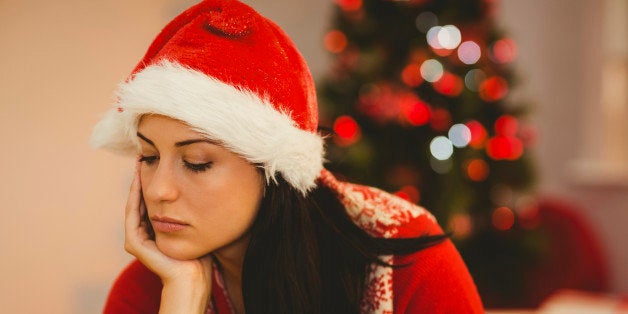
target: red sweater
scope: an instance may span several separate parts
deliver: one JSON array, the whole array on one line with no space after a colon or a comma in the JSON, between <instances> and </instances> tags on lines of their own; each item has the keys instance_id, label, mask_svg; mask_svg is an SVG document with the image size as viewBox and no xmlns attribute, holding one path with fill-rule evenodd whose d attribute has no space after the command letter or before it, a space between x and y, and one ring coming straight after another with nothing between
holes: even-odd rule
<instances>
[{"instance_id":1,"label":"red sweater","mask_svg":"<svg viewBox=\"0 0 628 314\"><path fill-rule=\"evenodd\" d=\"M362 313L483 313L483 307L472 279L463 261L451 241L448 240L434 246L406 256L383 257L395 264L411 264L394 270L388 267L374 267L370 275L370 281L362 306ZM391 238L441 234L442 230L431 215L424 209L377 189L337 181L330 173L324 171L319 182L337 191L339 198L356 224L374 236ZM135 260L125 269L114 283L105 306L104 313L158 313L162 286L160 279L139 262ZM223 286L219 272L215 272L212 290L212 300L213 312L220 314L231 314L231 307L227 293Z\"/></svg>"}]
</instances>

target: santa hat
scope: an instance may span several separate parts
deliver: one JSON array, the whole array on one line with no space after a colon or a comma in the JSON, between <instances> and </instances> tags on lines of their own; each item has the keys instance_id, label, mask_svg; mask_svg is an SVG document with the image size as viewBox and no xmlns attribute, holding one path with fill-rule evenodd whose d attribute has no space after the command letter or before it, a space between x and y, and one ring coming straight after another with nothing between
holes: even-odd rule
<instances>
[{"instance_id":1,"label":"santa hat","mask_svg":"<svg viewBox=\"0 0 628 314\"><path fill-rule=\"evenodd\" d=\"M126 81L120 84L117 90L117 101L95 127L91 140L92 146L129 154L137 154L139 145L136 134L140 117L145 114L159 114L183 121L208 138L222 143L226 148L263 167L267 180L272 180L278 172L292 186L304 194L316 185L316 180L323 168L323 139L316 133L318 121L317 104L314 85L308 67L290 39L278 26L246 5L234 0L206 0L186 10L165 27L152 43L147 52Z\"/></svg>"}]
</instances>

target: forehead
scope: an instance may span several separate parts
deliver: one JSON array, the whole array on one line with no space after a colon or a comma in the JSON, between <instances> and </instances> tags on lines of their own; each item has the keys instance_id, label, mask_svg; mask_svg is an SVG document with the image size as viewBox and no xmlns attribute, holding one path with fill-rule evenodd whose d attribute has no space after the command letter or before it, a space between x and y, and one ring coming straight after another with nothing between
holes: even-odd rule
<instances>
[{"instance_id":1,"label":"forehead","mask_svg":"<svg viewBox=\"0 0 628 314\"><path fill-rule=\"evenodd\" d=\"M201 138L205 138L205 136L197 131L192 127L186 123L163 115L153 114L146 114L141 117L138 124L138 131L147 137L149 134L162 135L170 135L170 137L176 137L180 136Z\"/></svg>"}]
</instances>

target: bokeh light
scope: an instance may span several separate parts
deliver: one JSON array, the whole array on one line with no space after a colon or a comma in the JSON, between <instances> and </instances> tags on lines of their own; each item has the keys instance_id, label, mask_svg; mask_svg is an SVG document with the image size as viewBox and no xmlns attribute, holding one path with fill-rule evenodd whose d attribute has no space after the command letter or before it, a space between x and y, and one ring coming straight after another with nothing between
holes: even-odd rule
<instances>
[{"instance_id":1,"label":"bokeh light","mask_svg":"<svg viewBox=\"0 0 628 314\"><path fill-rule=\"evenodd\" d=\"M466 173L469 179L476 182L481 182L485 180L488 176L489 172L489 166L484 160L480 159L470 159L466 164Z\"/></svg>"},{"instance_id":2,"label":"bokeh light","mask_svg":"<svg viewBox=\"0 0 628 314\"><path fill-rule=\"evenodd\" d=\"M469 128L464 124L455 124L450 128L448 133L448 137L454 146L460 148L464 147L468 145L471 139L471 132Z\"/></svg>"},{"instance_id":3,"label":"bokeh light","mask_svg":"<svg viewBox=\"0 0 628 314\"><path fill-rule=\"evenodd\" d=\"M453 152L453 145L451 141L447 137L443 136L436 136L430 143L430 152L435 159L440 160L447 160L452 156Z\"/></svg>"},{"instance_id":4,"label":"bokeh light","mask_svg":"<svg viewBox=\"0 0 628 314\"><path fill-rule=\"evenodd\" d=\"M449 72L444 72L440 79L433 83L434 89L438 92L444 95L452 97L458 96L462 92L463 88L463 83L461 78L456 75Z\"/></svg>"},{"instance_id":5,"label":"bokeh light","mask_svg":"<svg viewBox=\"0 0 628 314\"><path fill-rule=\"evenodd\" d=\"M361 135L360 131L359 126L355 120L349 116L345 115L337 118L334 123L333 127L334 131L337 136L335 142L340 146L347 146L352 144L358 141Z\"/></svg>"},{"instance_id":6,"label":"bokeh light","mask_svg":"<svg viewBox=\"0 0 628 314\"><path fill-rule=\"evenodd\" d=\"M332 30L327 33L324 37L324 45L327 50L333 53L339 53L343 51L346 47L348 42L346 35L342 32L338 30Z\"/></svg>"},{"instance_id":7,"label":"bokeh light","mask_svg":"<svg viewBox=\"0 0 628 314\"><path fill-rule=\"evenodd\" d=\"M423 79L421 75L421 69L419 65L417 64L411 63L413 64L408 64L403 70L401 74L402 81L407 85L411 87L416 87L420 85L423 81Z\"/></svg>"},{"instance_id":8,"label":"bokeh light","mask_svg":"<svg viewBox=\"0 0 628 314\"><path fill-rule=\"evenodd\" d=\"M493 211L492 216L492 223L495 228L499 230L504 231L511 229L513 227L515 220L515 216L513 212L510 208L504 206L498 208Z\"/></svg>"},{"instance_id":9,"label":"bokeh light","mask_svg":"<svg viewBox=\"0 0 628 314\"><path fill-rule=\"evenodd\" d=\"M521 157L523 153L523 144L520 139L510 136L497 135L489 140L486 147L486 151L489 157L495 160L515 160Z\"/></svg>"},{"instance_id":10,"label":"bokeh light","mask_svg":"<svg viewBox=\"0 0 628 314\"><path fill-rule=\"evenodd\" d=\"M440 160L432 157L431 159L430 157L430 166L434 172L435 172L439 174L445 174L449 172L453 167L453 163L452 159Z\"/></svg>"},{"instance_id":11,"label":"bokeh light","mask_svg":"<svg viewBox=\"0 0 628 314\"><path fill-rule=\"evenodd\" d=\"M458 48L457 53L460 60L464 63L469 65L474 64L480 59L481 55L481 50L479 45L472 41L464 41Z\"/></svg>"},{"instance_id":12,"label":"bokeh light","mask_svg":"<svg viewBox=\"0 0 628 314\"><path fill-rule=\"evenodd\" d=\"M406 121L410 123L411 125L415 126L419 126L427 124L430 120L431 115L429 106L424 102L419 100L408 104L402 107L402 111Z\"/></svg>"},{"instance_id":13,"label":"bokeh light","mask_svg":"<svg viewBox=\"0 0 628 314\"><path fill-rule=\"evenodd\" d=\"M345 11L355 11L359 9L362 5L362 0L335 0L336 4Z\"/></svg>"},{"instance_id":14,"label":"bokeh light","mask_svg":"<svg viewBox=\"0 0 628 314\"><path fill-rule=\"evenodd\" d=\"M426 38L428 43L432 48L439 49L444 49L444 48L440 43L438 36L439 33L442 28L441 26L434 26L430 28L426 34Z\"/></svg>"},{"instance_id":15,"label":"bokeh light","mask_svg":"<svg viewBox=\"0 0 628 314\"><path fill-rule=\"evenodd\" d=\"M415 187L410 185L405 185L398 191L394 193L396 195L415 204L418 204L420 200L420 194L419 190Z\"/></svg>"},{"instance_id":16,"label":"bokeh light","mask_svg":"<svg viewBox=\"0 0 628 314\"><path fill-rule=\"evenodd\" d=\"M465 85L468 89L472 91L477 92L481 83L482 82L486 79L486 75L482 70L478 69L473 69L469 71L466 74L464 79Z\"/></svg>"},{"instance_id":17,"label":"bokeh light","mask_svg":"<svg viewBox=\"0 0 628 314\"><path fill-rule=\"evenodd\" d=\"M470 129L471 135L471 139L469 145L474 148L479 149L483 147L487 136L487 132L483 125L479 122L475 120L472 120L464 124Z\"/></svg>"},{"instance_id":18,"label":"bokeh light","mask_svg":"<svg viewBox=\"0 0 628 314\"><path fill-rule=\"evenodd\" d=\"M514 116L505 114L499 117L496 121L494 125L494 130L498 135L511 136L515 136L518 130L518 120Z\"/></svg>"},{"instance_id":19,"label":"bokeh light","mask_svg":"<svg viewBox=\"0 0 628 314\"><path fill-rule=\"evenodd\" d=\"M517 48L516 43L512 40L508 38L504 38L495 42L492 47L492 53L491 58L494 62L502 64L509 63L515 60L517 56Z\"/></svg>"},{"instance_id":20,"label":"bokeh light","mask_svg":"<svg viewBox=\"0 0 628 314\"><path fill-rule=\"evenodd\" d=\"M416 26L418 30L424 33L426 33L431 28L437 25L438 25L438 18L434 13L429 11L426 11L419 14L416 19Z\"/></svg>"},{"instance_id":21,"label":"bokeh light","mask_svg":"<svg viewBox=\"0 0 628 314\"><path fill-rule=\"evenodd\" d=\"M451 115L449 111L443 108L434 108L431 112L430 126L437 131L445 131L450 127L451 123Z\"/></svg>"},{"instance_id":22,"label":"bokeh light","mask_svg":"<svg viewBox=\"0 0 628 314\"><path fill-rule=\"evenodd\" d=\"M504 78L498 76L494 76L485 80L480 84L479 91L480 97L487 102L491 102L499 100L506 96L508 92L508 84Z\"/></svg>"},{"instance_id":23,"label":"bokeh light","mask_svg":"<svg viewBox=\"0 0 628 314\"><path fill-rule=\"evenodd\" d=\"M442 76L444 72L442 64L438 61L434 59L430 59L423 62L420 68L421 75L426 81L431 82L435 82L439 80Z\"/></svg>"},{"instance_id":24,"label":"bokeh light","mask_svg":"<svg viewBox=\"0 0 628 314\"><path fill-rule=\"evenodd\" d=\"M469 214L463 213L458 213L451 216L449 223L449 228L453 233L453 237L460 239L466 238L472 234L473 228L473 223L471 218Z\"/></svg>"},{"instance_id":25,"label":"bokeh light","mask_svg":"<svg viewBox=\"0 0 628 314\"><path fill-rule=\"evenodd\" d=\"M452 25L446 25L439 29L437 34L437 38L439 43L442 48L449 49L455 49L460 44L461 40L461 32L456 26Z\"/></svg>"}]
</instances>

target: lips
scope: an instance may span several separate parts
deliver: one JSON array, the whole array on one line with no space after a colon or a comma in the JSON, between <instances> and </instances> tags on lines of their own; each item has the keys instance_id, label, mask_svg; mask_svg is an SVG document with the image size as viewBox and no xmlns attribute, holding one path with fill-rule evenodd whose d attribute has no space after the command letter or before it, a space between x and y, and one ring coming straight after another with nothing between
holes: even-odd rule
<instances>
[{"instance_id":1,"label":"lips","mask_svg":"<svg viewBox=\"0 0 628 314\"><path fill-rule=\"evenodd\" d=\"M167 233L172 233L177 232L189 227L189 224L179 220L173 218L165 217L161 217L155 216L151 218L151 223L153 228L156 232Z\"/></svg>"}]
</instances>

